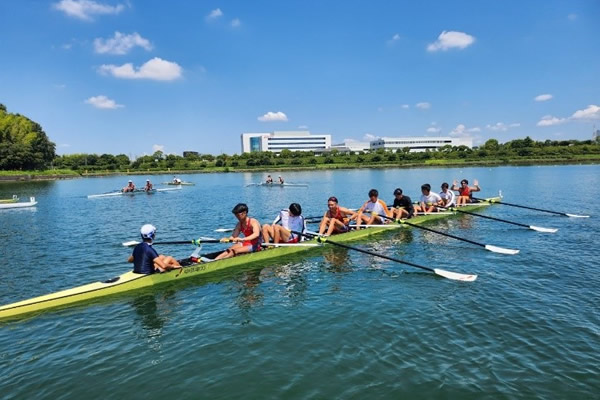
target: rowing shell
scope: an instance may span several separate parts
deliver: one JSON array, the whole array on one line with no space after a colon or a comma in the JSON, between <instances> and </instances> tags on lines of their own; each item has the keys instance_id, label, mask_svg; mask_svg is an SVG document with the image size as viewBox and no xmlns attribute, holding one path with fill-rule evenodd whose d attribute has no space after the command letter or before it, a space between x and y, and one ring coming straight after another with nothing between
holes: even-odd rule
<instances>
[{"instance_id":1,"label":"rowing shell","mask_svg":"<svg viewBox=\"0 0 600 400\"><path fill-rule=\"evenodd\" d=\"M269 183L264 182L260 183L251 183L245 186L248 186L246 187L252 186L256 186L277 187L308 187L308 184L294 183Z\"/></svg>"},{"instance_id":2,"label":"rowing shell","mask_svg":"<svg viewBox=\"0 0 600 400\"><path fill-rule=\"evenodd\" d=\"M182 182L178 183L172 182L162 182L163 185L172 185L177 186L181 185L186 186L192 186L196 184L192 182Z\"/></svg>"},{"instance_id":3,"label":"rowing shell","mask_svg":"<svg viewBox=\"0 0 600 400\"><path fill-rule=\"evenodd\" d=\"M128 192L116 191L102 194L88 195L87 198L98 198L107 197L128 196L132 196L140 194L145 194L150 195L159 192L164 192L177 190L181 190L181 187L177 187L175 188L157 189L153 189L149 191L146 191L142 189L136 190L132 192Z\"/></svg>"},{"instance_id":4,"label":"rowing shell","mask_svg":"<svg viewBox=\"0 0 600 400\"><path fill-rule=\"evenodd\" d=\"M7 203L14 203L18 201L19 201L19 199L17 195L12 195L14 196L10 199L0 199L0 204Z\"/></svg>"},{"instance_id":5,"label":"rowing shell","mask_svg":"<svg viewBox=\"0 0 600 400\"><path fill-rule=\"evenodd\" d=\"M0 307L0 319L13 318L27 314L70 305L93 299L161 284L199 275L208 274L238 266L251 264L311 249L307 244L318 244L317 239L301 242L302 246L281 246L222 260L207 262L193 262L189 259L179 260L184 268L149 275L139 274L130 271L114 278L105 281L93 283L14 303ZM400 228L404 225L385 225L380 227L356 230L334 236L336 242L345 242L362 239L389 230L391 226ZM426 215L414 217L410 221L415 224L448 217L448 213L431 213ZM497 197L488 199L484 202L468 204L468 209L473 210L489 206L491 201L497 201L501 199ZM217 256L221 251L203 256L211 259Z\"/></svg>"},{"instance_id":6,"label":"rowing shell","mask_svg":"<svg viewBox=\"0 0 600 400\"><path fill-rule=\"evenodd\" d=\"M21 202L1 203L0 205L0 209L9 209L20 208L31 207L37 205L37 202L35 201L35 197L30 197L30 201L28 202Z\"/></svg>"}]
</instances>

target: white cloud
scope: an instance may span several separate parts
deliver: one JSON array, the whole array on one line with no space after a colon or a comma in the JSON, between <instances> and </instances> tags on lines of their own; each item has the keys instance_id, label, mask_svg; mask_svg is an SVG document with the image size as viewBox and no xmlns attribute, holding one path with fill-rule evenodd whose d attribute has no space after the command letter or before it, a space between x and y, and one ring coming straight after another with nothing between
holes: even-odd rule
<instances>
[{"instance_id":1,"label":"white cloud","mask_svg":"<svg viewBox=\"0 0 600 400\"><path fill-rule=\"evenodd\" d=\"M379 138L380 137L369 133L366 133L363 137L363 139L361 140L369 142L375 140Z\"/></svg>"},{"instance_id":2,"label":"white cloud","mask_svg":"<svg viewBox=\"0 0 600 400\"><path fill-rule=\"evenodd\" d=\"M115 109L125 107L122 105L117 103L113 100L103 95L95 96L88 98L84 103L89 104L96 108L103 109Z\"/></svg>"},{"instance_id":3,"label":"white cloud","mask_svg":"<svg viewBox=\"0 0 600 400\"><path fill-rule=\"evenodd\" d=\"M401 38L401 36L397 33L393 35L391 39L387 40L387 42L386 42L388 45L392 45L399 41Z\"/></svg>"},{"instance_id":4,"label":"white cloud","mask_svg":"<svg viewBox=\"0 0 600 400\"><path fill-rule=\"evenodd\" d=\"M138 46L150 51L153 47L149 40L142 37L136 32L132 34L123 34L117 31L116 31L113 38L106 39L98 38L94 39L94 44L95 52L101 54L115 54L120 55L127 54L133 47Z\"/></svg>"},{"instance_id":5,"label":"white cloud","mask_svg":"<svg viewBox=\"0 0 600 400\"><path fill-rule=\"evenodd\" d=\"M436 41L432 43L427 46L427 50L431 52L442 50L444 51L448 50L452 48L456 48L463 49L469 46L475 42L475 37L472 36L463 32L451 31L443 31L438 37Z\"/></svg>"},{"instance_id":6,"label":"white cloud","mask_svg":"<svg viewBox=\"0 0 600 400\"><path fill-rule=\"evenodd\" d=\"M268 112L262 116L258 117L257 119L262 122L266 122L283 121L285 122L289 120L288 119L285 113L284 113L280 111L278 112Z\"/></svg>"},{"instance_id":7,"label":"white cloud","mask_svg":"<svg viewBox=\"0 0 600 400\"><path fill-rule=\"evenodd\" d=\"M431 104L428 102L422 102L418 103L414 106L417 108L424 110L431 108Z\"/></svg>"},{"instance_id":8,"label":"white cloud","mask_svg":"<svg viewBox=\"0 0 600 400\"><path fill-rule=\"evenodd\" d=\"M571 119L578 120L591 120L600 119L600 107L596 105L590 105L585 109L576 111L571 117Z\"/></svg>"},{"instance_id":9,"label":"white cloud","mask_svg":"<svg viewBox=\"0 0 600 400\"><path fill-rule=\"evenodd\" d=\"M503 132L507 131L511 128L515 128L520 126L520 123L516 123L506 124L502 122L499 122L493 125L490 124L486 125L486 128L493 131L499 132Z\"/></svg>"},{"instance_id":10,"label":"white cloud","mask_svg":"<svg viewBox=\"0 0 600 400\"><path fill-rule=\"evenodd\" d=\"M430 127L426 130L428 134L429 133L433 133L437 134L437 133L441 132L441 128L437 127L432 127L434 126Z\"/></svg>"},{"instance_id":11,"label":"white cloud","mask_svg":"<svg viewBox=\"0 0 600 400\"><path fill-rule=\"evenodd\" d=\"M402 107L400 108L404 109L408 109L411 107L407 104L404 104L400 106Z\"/></svg>"},{"instance_id":12,"label":"white cloud","mask_svg":"<svg viewBox=\"0 0 600 400\"><path fill-rule=\"evenodd\" d=\"M154 144L152 147L154 153L158 151L164 153L164 151L165 145L162 145Z\"/></svg>"},{"instance_id":13,"label":"white cloud","mask_svg":"<svg viewBox=\"0 0 600 400\"><path fill-rule=\"evenodd\" d=\"M62 0L57 3L52 4L54 8L65 13L68 16L91 22L93 20L92 15L117 14L124 10L125 6L121 4L114 6L99 3L92 0Z\"/></svg>"},{"instance_id":14,"label":"white cloud","mask_svg":"<svg viewBox=\"0 0 600 400\"><path fill-rule=\"evenodd\" d=\"M541 120L537 122L536 126L551 126L560 124L566 122L566 118L560 118L554 117L550 115L545 115L547 116L543 116Z\"/></svg>"},{"instance_id":15,"label":"white cloud","mask_svg":"<svg viewBox=\"0 0 600 400\"><path fill-rule=\"evenodd\" d=\"M117 78L130 79L147 79L165 81L175 80L182 76L182 68L176 63L168 61L155 57L147 62L137 69L135 69L131 63L127 63L120 66L112 65L103 65L99 68L99 72L103 74L108 74Z\"/></svg>"},{"instance_id":16,"label":"white cloud","mask_svg":"<svg viewBox=\"0 0 600 400\"><path fill-rule=\"evenodd\" d=\"M307 130L309 127L306 125L302 125L298 126L298 129Z\"/></svg>"},{"instance_id":17,"label":"white cloud","mask_svg":"<svg viewBox=\"0 0 600 400\"><path fill-rule=\"evenodd\" d=\"M553 95L549 94L542 94L537 96L533 99L537 102L540 102L547 101L553 98Z\"/></svg>"},{"instance_id":18,"label":"white cloud","mask_svg":"<svg viewBox=\"0 0 600 400\"><path fill-rule=\"evenodd\" d=\"M240 27L241 23L240 19L236 18L231 21L231 26L235 28Z\"/></svg>"},{"instance_id":19,"label":"white cloud","mask_svg":"<svg viewBox=\"0 0 600 400\"><path fill-rule=\"evenodd\" d=\"M220 8L219 8L212 10L206 17L207 20L213 20L223 16L223 13Z\"/></svg>"},{"instance_id":20,"label":"white cloud","mask_svg":"<svg viewBox=\"0 0 600 400\"><path fill-rule=\"evenodd\" d=\"M463 124L459 124L448 134L451 136L457 136L470 137L472 133L479 132L482 130L478 127L468 128Z\"/></svg>"},{"instance_id":21,"label":"white cloud","mask_svg":"<svg viewBox=\"0 0 600 400\"><path fill-rule=\"evenodd\" d=\"M570 14L569 14L567 18L571 21L573 21L577 19L577 14L572 13Z\"/></svg>"}]
</instances>

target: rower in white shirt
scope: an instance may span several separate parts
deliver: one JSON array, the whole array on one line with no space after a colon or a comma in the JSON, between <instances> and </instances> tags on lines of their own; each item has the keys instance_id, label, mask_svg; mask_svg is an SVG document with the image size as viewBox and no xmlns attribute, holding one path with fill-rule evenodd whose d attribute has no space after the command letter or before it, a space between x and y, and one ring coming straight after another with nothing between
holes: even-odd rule
<instances>
[{"instance_id":1,"label":"rower in white shirt","mask_svg":"<svg viewBox=\"0 0 600 400\"><path fill-rule=\"evenodd\" d=\"M305 232L306 228L306 223L304 218L302 215L302 207L297 203L291 203L288 210L282 210L278 215L271 225L265 224L262 228L263 239L267 243L271 241L274 243L296 243L304 239L302 236L292 232Z\"/></svg>"},{"instance_id":2,"label":"rower in white shirt","mask_svg":"<svg viewBox=\"0 0 600 400\"><path fill-rule=\"evenodd\" d=\"M422 212L427 213L434 212L438 211L437 206L443 206L443 201L441 197L436 193L431 191L431 184L423 184L421 187L422 194L419 205L415 206L415 212Z\"/></svg>"}]
</instances>

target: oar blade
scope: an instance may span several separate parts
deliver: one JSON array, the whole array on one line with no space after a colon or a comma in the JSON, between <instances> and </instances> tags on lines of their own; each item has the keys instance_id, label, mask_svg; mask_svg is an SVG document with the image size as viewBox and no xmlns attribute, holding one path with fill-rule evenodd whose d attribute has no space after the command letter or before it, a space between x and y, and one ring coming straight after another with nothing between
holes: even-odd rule
<instances>
[{"instance_id":1,"label":"oar blade","mask_svg":"<svg viewBox=\"0 0 600 400\"><path fill-rule=\"evenodd\" d=\"M136 245L140 243L141 242L135 241L127 241L129 242L124 242L121 244L125 247L131 247Z\"/></svg>"},{"instance_id":2,"label":"oar blade","mask_svg":"<svg viewBox=\"0 0 600 400\"><path fill-rule=\"evenodd\" d=\"M227 232L231 232L234 230L231 228L219 228L214 230L216 231L214 232L221 232L219 233Z\"/></svg>"},{"instance_id":3,"label":"oar blade","mask_svg":"<svg viewBox=\"0 0 600 400\"><path fill-rule=\"evenodd\" d=\"M492 252L509 255L513 255L518 254L520 250L510 249L504 248L497 246L489 245L485 245L485 249Z\"/></svg>"},{"instance_id":4,"label":"oar blade","mask_svg":"<svg viewBox=\"0 0 600 400\"><path fill-rule=\"evenodd\" d=\"M591 216L587 215L579 215L575 214L565 213L568 217L577 218L588 218Z\"/></svg>"},{"instance_id":5,"label":"oar blade","mask_svg":"<svg viewBox=\"0 0 600 400\"><path fill-rule=\"evenodd\" d=\"M554 233L558 231L558 229L556 228L549 228L533 226L529 226L529 228L538 232L549 233Z\"/></svg>"},{"instance_id":6,"label":"oar blade","mask_svg":"<svg viewBox=\"0 0 600 400\"><path fill-rule=\"evenodd\" d=\"M477 275L471 274L464 274L453 272L448 271L440 269L433 269L434 273L438 275L448 279L462 281L466 281L471 282L476 280L477 279Z\"/></svg>"}]
</instances>

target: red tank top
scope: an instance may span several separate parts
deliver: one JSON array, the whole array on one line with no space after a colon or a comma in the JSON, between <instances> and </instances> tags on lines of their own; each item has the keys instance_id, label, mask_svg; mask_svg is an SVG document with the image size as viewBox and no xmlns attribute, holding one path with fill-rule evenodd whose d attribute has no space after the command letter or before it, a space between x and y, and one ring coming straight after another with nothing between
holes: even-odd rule
<instances>
[{"instance_id":1,"label":"red tank top","mask_svg":"<svg viewBox=\"0 0 600 400\"><path fill-rule=\"evenodd\" d=\"M246 221L246 225L245 227L241 226L241 231L244 235L246 238L254 233L253 228L251 222L252 222L252 218L248 217ZM257 245L260 243L261 235L259 235L259 237L249 241L244 241L244 244L248 244Z\"/></svg>"},{"instance_id":2,"label":"red tank top","mask_svg":"<svg viewBox=\"0 0 600 400\"><path fill-rule=\"evenodd\" d=\"M459 195L462 196L470 196L470 189L467 185L466 187L460 187L459 190Z\"/></svg>"},{"instance_id":3,"label":"red tank top","mask_svg":"<svg viewBox=\"0 0 600 400\"><path fill-rule=\"evenodd\" d=\"M331 218L339 220L345 224L349 223L348 222L348 219L343 217L339 207L337 207L337 210L334 216L329 209L328 212L329 218Z\"/></svg>"}]
</instances>

